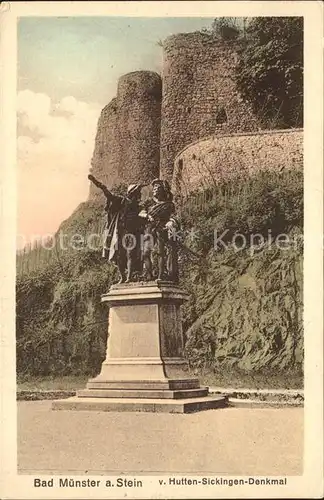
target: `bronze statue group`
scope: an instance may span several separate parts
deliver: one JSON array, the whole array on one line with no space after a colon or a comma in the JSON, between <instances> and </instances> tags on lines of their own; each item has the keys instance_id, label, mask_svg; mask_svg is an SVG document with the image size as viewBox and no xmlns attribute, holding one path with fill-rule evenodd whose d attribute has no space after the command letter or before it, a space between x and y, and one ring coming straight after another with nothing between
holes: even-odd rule
<instances>
[{"instance_id":1,"label":"bronze statue group","mask_svg":"<svg viewBox=\"0 0 324 500\"><path fill-rule=\"evenodd\" d=\"M132 281L150 281L154 279L177 282L179 278L178 265L177 239L180 227L179 222L175 214L175 206L173 202L173 196L168 182L160 179L155 179L152 183L153 192L151 198L145 202L141 201L142 184L133 184L129 185L125 196L114 194L93 176L89 174L88 178L104 193L106 200L107 221L104 236L103 256L117 265L120 275L119 283L128 283Z\"/></svg>"}]
</instances>

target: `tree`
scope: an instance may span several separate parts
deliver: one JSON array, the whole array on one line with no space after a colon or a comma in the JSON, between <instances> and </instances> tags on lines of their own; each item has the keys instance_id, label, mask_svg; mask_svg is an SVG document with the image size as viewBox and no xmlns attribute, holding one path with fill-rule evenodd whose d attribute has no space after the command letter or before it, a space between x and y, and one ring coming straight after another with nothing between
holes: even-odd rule
<instances>
[{"instance_id":1,"label":"tree","mask_svg":"<svg viewBox=\"0 0 324 500\"><path fill-rule=\"evenodd\" d=\"M253 104L255 111L263 121L264 127L277 128L286 128L303 126L303 19L299 17L261 17L250 20L245 31L246 36L239 51L239 61L236 74L237 83L243 96Z\"/></svg>"},{"instance_id":2,"label":"tree","mask_svg":"<svg viewBox=\"0 0 324 500\"><path fill-rule=\"evenodd\" d=\"M215 18L212 24L211 29L211 34L216 37L225 40L232 40L236 39L240 36L241 32L241 27L239 22L242 18L226 17L221 17L219 18Z\"/></svg>"}]
</instances>

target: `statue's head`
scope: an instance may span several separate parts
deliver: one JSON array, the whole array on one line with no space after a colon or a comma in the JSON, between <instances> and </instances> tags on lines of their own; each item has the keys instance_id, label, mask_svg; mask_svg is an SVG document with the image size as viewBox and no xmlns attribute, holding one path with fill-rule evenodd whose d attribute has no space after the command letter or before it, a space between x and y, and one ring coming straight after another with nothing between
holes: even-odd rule
<instances>
[{"instance_id":1,"label":"statue's head","mask_svg":"<svg viewBox=\"0 0 324 500\"><path fill-rule=\"evenodd\" d=\"M127 189L127 197L132 200L139 200L141 197L141 187L143 187L139 184L130 184Z\"/></svg>"},{"instance_id":2,"label":"statue's head","mask_svg":"<svg viewBox=\"0 0 324 500\"><path fill-rule=\"evenodd\" d=\"M153 197L160 201L168 201L166 200L172 199L172 196L169 184L167 181L159 179L155 179L152 183L153 191Z\"/></svg>"}]
</instances>

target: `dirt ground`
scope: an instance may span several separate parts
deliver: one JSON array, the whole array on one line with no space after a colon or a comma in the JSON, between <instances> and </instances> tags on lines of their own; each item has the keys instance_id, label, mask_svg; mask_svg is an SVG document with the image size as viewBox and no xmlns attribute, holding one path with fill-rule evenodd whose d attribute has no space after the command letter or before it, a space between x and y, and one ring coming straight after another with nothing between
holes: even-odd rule
<instances>
[{"instance_id":1,"label":"dirt ground","mask_svg":"<svg viewBox=\"0 0 324 500\"><path fill-rule=\"evenodd\" d=\"M50 401L20 401L18 405L18 472L24 474L65 474L72 473L85 474L178 472L185 473L217 473L237 475L302 475L303 449L303 408L265 409L227 408L191 414L114 413L77 411L52 411Z\"/></svg>"}]
</instances>

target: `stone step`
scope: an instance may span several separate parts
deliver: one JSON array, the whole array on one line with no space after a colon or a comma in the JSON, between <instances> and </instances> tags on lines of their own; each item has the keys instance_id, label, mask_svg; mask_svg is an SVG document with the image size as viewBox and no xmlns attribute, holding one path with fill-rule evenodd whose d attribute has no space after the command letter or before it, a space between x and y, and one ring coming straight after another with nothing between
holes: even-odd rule
<instances>
[{"instance_id":1,"label":"stone step","mask_svg":"<svg viewBox=\"0 0 324 500\"><path fill-rule=\"evenodd\" d=\"M199 380L194 378L182 379L169 379L135 380L101 380L97 378L88 381L86 388L89 389L102 389L109 390L107 389L130 390L132 389L137 390L147 390L145 389L154 390L180 390L199 389L200 385Z\"/></svg>"},{"instance_id":2,"label":"stone step","mask_svg":"<svg viewBox=\"0 0 324 500\"><path fill-rule=\"evenodd\" d=\"M167 399L111 398L88 398L74 397L67 399L52 401L52 410L91 411L124 412L142 412L165 413L191 413L204 410L222 408L227 407L227 398L222 396L207 396L199 398L191 398L179 400Z\"/></svg>"},{"instance_id":3,"label":"stone step","mask_svg":"<svg viewBox=\"0 0 324 500\"><path fill-rule=\"evenodd\" d=\"M77 391L77 397L106 398L126 398L170 399L186 399L191 398L204 397L208 395L208 388L206 387L196 389L174 390L134 389L123 389L125 390L117 389L85 389Z\"/></svg>"}]
</instances>

